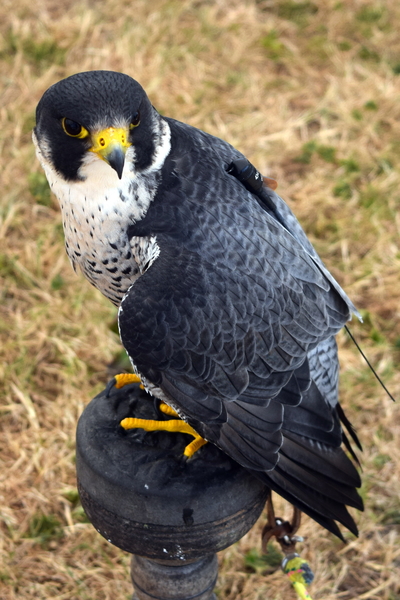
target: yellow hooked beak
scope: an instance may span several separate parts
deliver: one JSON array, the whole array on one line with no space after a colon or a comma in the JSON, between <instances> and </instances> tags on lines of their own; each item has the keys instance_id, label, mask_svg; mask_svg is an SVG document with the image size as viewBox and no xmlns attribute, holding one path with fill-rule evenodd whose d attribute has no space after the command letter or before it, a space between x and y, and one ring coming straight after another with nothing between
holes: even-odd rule
<instances>
[{"instance_id":1,"label":"yellow hooked beak","mask_svg":"<svg viewBox=\"0 0 400 600\"><path fill-rule=\"evenodd\" d=\"M119 179L121 179L124 166L125 156L127 149L132 145L129 141L129 133L128 129L109 127L93 135L92 138L94 143L90 150L98 155L102 159L105 161L117 172Z\"/></svg>"}]
</instances>

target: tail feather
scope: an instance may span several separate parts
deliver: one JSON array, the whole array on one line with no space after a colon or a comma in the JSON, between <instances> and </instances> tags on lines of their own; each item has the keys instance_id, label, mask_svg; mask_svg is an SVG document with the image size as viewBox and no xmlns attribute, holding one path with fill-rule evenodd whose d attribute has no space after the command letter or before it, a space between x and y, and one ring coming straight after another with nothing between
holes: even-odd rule
<instances>
[{"instance_id":1,"label":"tail feather","mask_svg":"<svg viewBox=\"0 0 400 600\"><path fill-rule=\"evenodd\" d=\"M348 452L359 468L361 468L361 464L345 432L343 430L342 433L342 438L343 444Z\"/></svg>"},{"instance_id":2,"label":"tail feather","mask_svg":"<svg viewBox=\"0 0 400 600\"><path fill-rule=\"evenodd\" d=\"M345 504L336 501L316 491L310 487L282 471L279 465L272 471L267 473L252 472L254 475L261 478L269 487L309 516L321 525L336 535L343 540L343 537L335 521L337 521L343 525L355 535L358 535L358 529L353 519L347 510Z\"/></svg>"},{"instance_id":3,"label":"tail feather","mask_svg":"<svg viewBox=\"0 0 400 600\"><path fill-rule=\"evenodd\" d=\"M283 472L289 475L298 482L299 485L304 485L312 489L316 493L331 500L361 509L362 507L362 502L360 497L353 486L347 485L334 480L327 476L323 476L320 472L316 472L312 468L308 468L287 456L282 452L280 455L279 465Z\"/></svg>"},{"instance_id":4,"label":"tail feather","mask_svg":"<svg viewBox=\"0 0 400 600\"><path fill-rule=\"evenodd\" d=\"M363 502L356 489L361 486L361 480L358 472L352 461L340 447L331 446L291 431L282 430L284 437L283 443L279 451L279 460L274 470L262 473L253 471L254 475L262 479L268 486L331 532L343 539L335 520L350 530L353 534L358 535L358 529L352 517L347 510L346 505L363 511ZM355 452L351 449L351 454L355 456ZM351 448L349 440L346 444Z\"/></svg>"},{"instance_id":5,"label":"tail feather","mask_svg":"<svg viewBox=\"0 0 400 600\"><path fill-rule=\"evenodd\" d=\"M351 423L346 416L339 402L338 402L336 406L336 411L338 415L340 420L343 424L356 445L361 452L362 450L362 446L356 433L355 429Z\"/></svg>"},{"instance_id":6,"label":"tail feather","mask_svg":"<svg viewBox=\"0 0 400 600\"><path fill-rule=\"evenodd\" d=\"M284 431L284 439L281 451L287 456L304 467L314 470L320 475L329 478L334 481L352 487L360 487L361 481L358 471L346 455L341 448L336 448L322 444L301 436Z\"/></svg>"}]
</instances>

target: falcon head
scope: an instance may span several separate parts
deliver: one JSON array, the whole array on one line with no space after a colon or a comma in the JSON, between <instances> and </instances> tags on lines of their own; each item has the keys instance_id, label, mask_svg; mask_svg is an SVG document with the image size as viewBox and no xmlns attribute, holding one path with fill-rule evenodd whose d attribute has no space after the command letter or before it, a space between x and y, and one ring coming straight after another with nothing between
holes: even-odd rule
<instances>
[{"instance_id":1,"label":"falcon head","mask_svg":"<svg viewBox=\"0 0 400 600\"><path fill-rule=\"evenodd\" d=\"M114 171L120 180L126 167L132 172L140 172L152 164L156 150L157 124L160 117L151 104L145 92L138 82L125 74L108 71L90 71L73 75L51 86L44 94L37 107L34 140L43 160L67 182L79 181L87 177L87 166L97 161L101 161Z\"/></svg>"}]
</instances>

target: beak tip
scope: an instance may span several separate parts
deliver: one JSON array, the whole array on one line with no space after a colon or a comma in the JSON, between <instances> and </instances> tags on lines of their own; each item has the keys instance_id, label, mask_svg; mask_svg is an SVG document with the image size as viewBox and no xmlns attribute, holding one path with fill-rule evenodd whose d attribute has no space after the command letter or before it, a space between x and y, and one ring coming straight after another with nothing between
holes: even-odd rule
<instances>
[{"instance_id":1,"label":"beak tip","mask_svg":"<svg viewBox=\"0 0 400 600\"><path fill-rule=\"evenodd\" d=\"M120 181L122 178L125 160L125 153L118 147L112 150L109 154L106 159L109 164L116 172Z\"/></svg>"}]
</instances>

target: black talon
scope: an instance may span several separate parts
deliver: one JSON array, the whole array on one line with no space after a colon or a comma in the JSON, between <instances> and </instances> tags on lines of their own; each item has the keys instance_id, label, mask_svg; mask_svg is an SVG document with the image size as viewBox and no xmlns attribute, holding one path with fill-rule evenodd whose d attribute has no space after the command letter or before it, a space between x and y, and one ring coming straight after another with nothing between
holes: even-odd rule
<instances>
[{"instance_id":1,"label":"black talon","mask_svg":"<svg viewBox=\"0 0 400 600\"><path fill-rule=\"evenodd\" d=\"M106 398L109 398L112 390L115 387L116 383L116 379L114 376L113 378L109 380L104 391Z\"/></svg>"}]
</instances>

